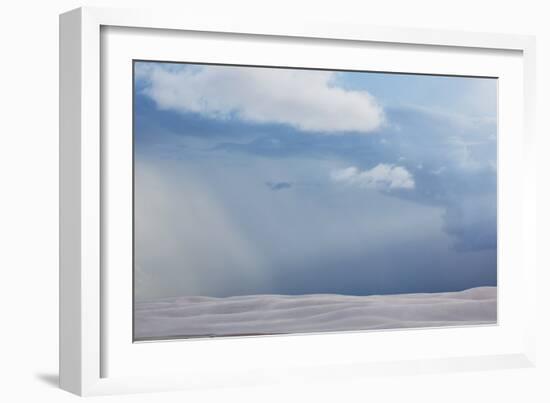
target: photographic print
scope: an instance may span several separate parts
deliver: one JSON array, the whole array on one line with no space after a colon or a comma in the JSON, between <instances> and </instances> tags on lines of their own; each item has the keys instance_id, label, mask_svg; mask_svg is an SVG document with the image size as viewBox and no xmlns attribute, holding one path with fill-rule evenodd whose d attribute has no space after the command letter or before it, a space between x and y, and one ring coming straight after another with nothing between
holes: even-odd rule
<instances>
[{"instance_id":1,"label":"photographic print","mask_svg":"<svg viewBox=\"0 0 550 403\"><path fill-rule=\"evenodd\" d=\"M134 340L246 336L496 324L497 318L497 78L394 73L146 61L133 61L134 298Z\"/></svg>"}]
</instances>

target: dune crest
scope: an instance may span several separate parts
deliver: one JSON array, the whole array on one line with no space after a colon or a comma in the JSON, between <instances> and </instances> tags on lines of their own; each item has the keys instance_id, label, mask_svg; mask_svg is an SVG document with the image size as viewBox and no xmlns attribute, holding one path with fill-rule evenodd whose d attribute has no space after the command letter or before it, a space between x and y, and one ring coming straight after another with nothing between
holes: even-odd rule
<instances>
[{"instance_id":1,"label":"dune crest","mask_svg":"<svg viewBox=\"0 0 550 403\"><path fill-rule=\"evenodd\" d=\"M497 318L497 287L478 287L457 292L356 296L329 294L287 295L251 295L221 298L192 296L169 298L154 301L135 303L135 338L139 340L190 337L228 336L360 330L472 325L495 323Z\"/></svg>"}]
</instances>

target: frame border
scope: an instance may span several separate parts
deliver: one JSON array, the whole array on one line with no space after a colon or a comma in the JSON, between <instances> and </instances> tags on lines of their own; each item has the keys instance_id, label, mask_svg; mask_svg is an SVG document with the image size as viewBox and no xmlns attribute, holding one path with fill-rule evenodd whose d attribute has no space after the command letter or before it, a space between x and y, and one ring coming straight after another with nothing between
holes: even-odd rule
<instances>
[{"instance_id":1,"label":"frame border","mask_svg":"<svg viewBox=\"0 0 550 403\"><path fill-rule=\"evenodd\" d=\"M535 40L533 36L403 28L397 28L311 22L234 21L226 19L198 18L192 15L145 10L84 7L60 15L59 59L60 101L60 161L60 246L59 367L61 388L79 395L91 395L181 389L181 382L176 378L168 377L158 380L101 378L101 317L107 313L102 305L100 281L102 264L101 253L100 212L102 183L101 179L100 58L100 26L113 26L259 35L268 36L325 39L484 49L516 50L523 52L524 74L524 151L525 169L523 196L523 233L533 233L536 224L535 107ZM530 309L524 354L454 358L380 364L362 364L356 366L359 375L459 371L533 366L535 355L535 309ZM527 305L535 308L536 274L536 243L524 240L524 261L529 299ZM329 379L334 374L326 369L313 371L315 376Z\"/></svg>"}]
</instances>

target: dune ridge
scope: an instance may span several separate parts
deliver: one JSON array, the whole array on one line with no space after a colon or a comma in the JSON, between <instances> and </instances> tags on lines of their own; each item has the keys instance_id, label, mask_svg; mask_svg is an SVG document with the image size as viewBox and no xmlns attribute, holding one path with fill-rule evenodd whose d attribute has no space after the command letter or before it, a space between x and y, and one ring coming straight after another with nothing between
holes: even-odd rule
<instances>
[{"instance_id":1,"label":"dune ridge","mask_svg":"<svg viewBox=\"0 0 550 403\"><path fill-rule=\"evenodd\" d=\"M135 308L135 338L139 340L190 337L230 336L293 333L309 333L327 331L338 331L472 325L497 323L497 287L478 287L457 292L356 296L332 294L284 295L271 294L238 296L221 298L196 296L175 297L136 303Z\"/></svg>"}]
</instances>

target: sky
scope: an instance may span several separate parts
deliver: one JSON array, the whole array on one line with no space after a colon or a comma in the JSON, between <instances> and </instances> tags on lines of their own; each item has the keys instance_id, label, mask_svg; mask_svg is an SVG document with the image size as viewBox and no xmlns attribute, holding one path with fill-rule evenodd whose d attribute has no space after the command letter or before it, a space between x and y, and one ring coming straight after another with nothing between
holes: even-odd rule
<instances>
[{"instance_id":1,"label":"sky","mask_svg":"<svg viewBox=\"0 0 550 403\"><path fill-rule=\"evenodd\" d=\"M172 63L134 62L134 251L135 296L138 301L167 297L197 295L219 297L255 294L335 294L360 295L456 291L479 286L495 286L497 277L496 232L497 195L497 79L481 78Z\"/></svg>"}]
</instances>

